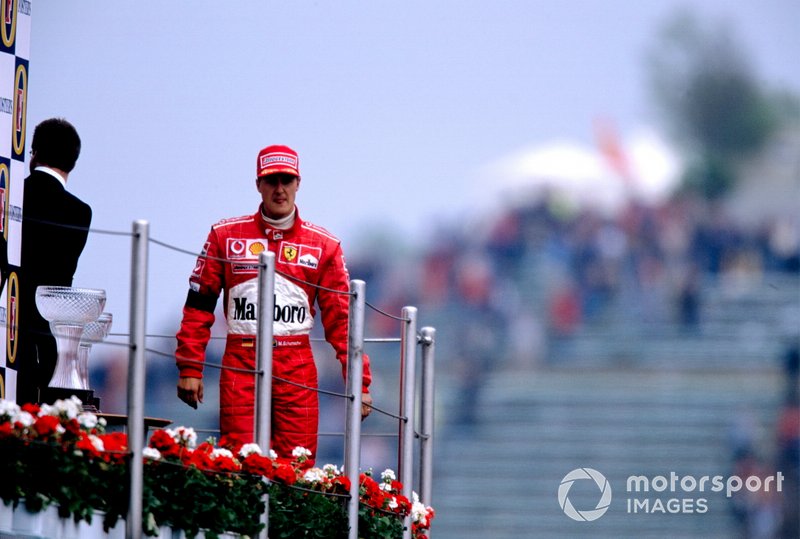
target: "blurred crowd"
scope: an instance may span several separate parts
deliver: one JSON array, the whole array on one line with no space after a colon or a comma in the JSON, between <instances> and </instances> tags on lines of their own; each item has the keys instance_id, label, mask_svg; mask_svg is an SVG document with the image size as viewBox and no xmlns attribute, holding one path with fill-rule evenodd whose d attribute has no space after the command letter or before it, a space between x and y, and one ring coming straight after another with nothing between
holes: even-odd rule
<instances>
[{"instance_id":1,"label":"blurred crowd","mask_svg":"<svg viewBox=\"0 0 800 539\"><path fill-rule=\"evenodd\" d=\"M524 366L558 359L559 345L583 328L605 324L611 320L693 331L702 323L704 286L709 282L734 287L761 279L764 274L796 275L800 269L800 221L777 217L756 226L737 221L726 212L724 205L688 195L678 196L658 206L632 204L615 216L605 216L590 209L573 209L547 197L525 204L518 204L476 221L446 224L431 233L432 242L424 248L418 268L408 260L387 260L384 253L361 257L350 263L352 275L367 279L370 298L379 305L397 308L401 305L416 305L452 338L450 350L455 357L463 358L460 348L474 351L478 368L483 361L481 347L489 348L511 365ZM397 330L391 321L379 318L372 329L381 336ZM485 318L501 330L499 335L482 335Z\"/></svg>"}]
</instances>

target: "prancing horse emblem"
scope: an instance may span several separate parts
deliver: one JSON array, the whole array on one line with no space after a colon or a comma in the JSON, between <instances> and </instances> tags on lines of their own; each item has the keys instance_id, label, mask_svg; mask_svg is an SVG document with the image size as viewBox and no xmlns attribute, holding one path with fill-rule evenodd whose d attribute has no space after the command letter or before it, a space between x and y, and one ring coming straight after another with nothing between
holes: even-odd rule
<instances>
[{"instance_id":1,"label":"prancing horse emblem","mask_svg":"<svg viewBox=\"0 0 800 539\"><path fill-rule=\"evenodd\" d=\"M298 248L296 246L288 245L284 245L283 250L283 254L285 259L289 262L293 262L297 256L298 252Z\"/></svg>"}]
</instances>

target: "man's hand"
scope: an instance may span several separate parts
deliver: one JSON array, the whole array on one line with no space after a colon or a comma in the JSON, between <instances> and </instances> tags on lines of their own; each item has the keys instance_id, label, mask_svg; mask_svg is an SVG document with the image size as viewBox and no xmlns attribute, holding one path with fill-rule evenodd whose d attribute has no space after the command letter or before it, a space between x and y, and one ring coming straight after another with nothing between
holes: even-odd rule
<instances>
[{"instance_id":1,"label":"man's hand","mask_svg":"<svg viewBox=\"0 0 800 539\"><path fill-rule=\"evenodd\" d=\"M191 377L180 377L177 386L177 396L184 402L193 408L197 410L198 403L203 403L203 392L204 388L202 379Z\"/></svg>"},{"instance_id":2,"label":"man's hand","mask_svg":"<svg viewBox=\"0 0 800 539\"><path fill-rule=\"evenodd\" d=\"M373 401L371 395L365 392L362 395L361 414L362 420L366 418L370 414L372 410L371 406Z\"/></svg>"}]
</instances>

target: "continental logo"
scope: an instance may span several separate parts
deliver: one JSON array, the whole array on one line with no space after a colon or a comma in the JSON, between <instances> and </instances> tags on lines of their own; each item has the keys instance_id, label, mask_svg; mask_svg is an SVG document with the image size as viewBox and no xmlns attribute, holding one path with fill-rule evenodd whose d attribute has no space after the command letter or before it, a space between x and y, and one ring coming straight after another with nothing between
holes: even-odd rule
<instances>
[{"instance_id":1,"label":"continental logo","mask_svg":"<svg viewBox=\"0 0 800 539\"><path fill-rule=\"evenodd\" d=\"M2 37L3 46L9 49L13 49L15 42L18 11L18 0L3 0L3 14Z\"/></svg>"},{"instance_id":2,"label":"continental logo","mask_svg":"<svg viewBox=\"0 0 800 539\"><path fill-rule=\"evenodd\" d=\"M7 358L8 364L14 364L16 357L19 332L18 322L19 318L19 303L18 299L19 293L19 281L16 272L12 272L9 276L8 283L7 326Z\"/></svg>"},{"instance_id":3,"label":"continental logo","mask_svg":"<svg viewBox=\"0 0 800 539\"><path fill-rule=\"evenodd\" d=\"M12 120L13 124L12 133L13 145L13 157L19 160L24 160L25 133L26 117L27 93L28 82L27 79L27 63L18 59L15 74L13 116Z\"/></svg>"},{"instance_id":4,"label":"continental logo","mask_svg":"<svg viewBox=\"0 0 800 539\"><path fill-rule=\"evenodd\" d=\"M4 239L8 240L8 217L8 200L9 170L7 163L0 162L0 231Z\"/></svg>"}]
</instances>

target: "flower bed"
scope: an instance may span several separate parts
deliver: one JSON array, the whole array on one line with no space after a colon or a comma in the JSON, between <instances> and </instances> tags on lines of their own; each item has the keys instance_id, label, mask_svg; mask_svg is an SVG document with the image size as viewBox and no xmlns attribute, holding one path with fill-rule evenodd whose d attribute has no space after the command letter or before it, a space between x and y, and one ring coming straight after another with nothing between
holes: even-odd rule
<instances>
[{"instance_id":1,"label":"flower bed","mask_svg":"<svg viewBox=\"0 0 800 539\"><path fill-rule=\"evenodd\" d=\"M223 439L217 447L213 439L199 444L193 429L181 427L154 431L144 452L143 530L147 535L156 536L162 526L183 530L190 539L204 529L207 536L227 532L252 537L264 527L259 520L265 508L265 495L269 494L269 536L274 538L305 536L321 538L347 537L346 501L349 497L350 480L332 463L319 468L308 468L308 450L296 448L291 459L280 459L271 451L265 456L256 444L240 444ZM105 529L109 529L127 515L128 493L127 465L130 457L125 433L105 433L105 423L93 414L82 411L80 400L74 398L51 405L19 405L0 399L0 500L16 507L22 499L33 513L54 505L62 518L91 522L93 516L102 511ZM363 538L401 538L403 518L410 513L414 539L424 539L434 514L433 509L401 495L402 486L388 469L376 481L369 472L360 474L359 536Z\"/></svg>"}]
</instances>

